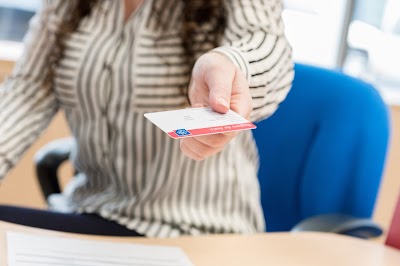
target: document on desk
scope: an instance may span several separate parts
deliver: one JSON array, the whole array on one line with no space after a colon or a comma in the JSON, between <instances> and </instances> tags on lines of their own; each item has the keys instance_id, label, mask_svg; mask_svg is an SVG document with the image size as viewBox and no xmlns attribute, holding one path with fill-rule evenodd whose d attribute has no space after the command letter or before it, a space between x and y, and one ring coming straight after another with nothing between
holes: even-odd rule
<instances>
[{"instance_id":1,"label":"document on desk","mask_svg":"<svg viewBox=\"0 0 400 266\"><path fill-rule=\"evenodd\" d=\"M68 266L72 265L87 266L104 266L108 265L129 266L191 266L193 265L181 249L176 247L146 245L129 243L120 243L78 239L74 238L54 237L41 236L15 232L7 232L7 242L8 266L28 266L49 265Z\"/></svg>"}]
</instances>

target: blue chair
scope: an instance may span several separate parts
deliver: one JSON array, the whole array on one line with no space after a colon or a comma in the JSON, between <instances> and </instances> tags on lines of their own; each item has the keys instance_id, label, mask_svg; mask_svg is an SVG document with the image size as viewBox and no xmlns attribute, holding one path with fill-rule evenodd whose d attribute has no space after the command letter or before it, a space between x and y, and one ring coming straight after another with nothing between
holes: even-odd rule
<instances>
[{"instance_id":1,"label":"blue chair","mask_svg":"<svg viewBox=\"0 0 400 266\"><path fill-rule=\"evenodd\" d=\"M389 135L389 126L388 111L377 91L370 85L341 73L316 67L297 64L295 68L295 77L292 89L277 111L270 118L257 123L258 128L253 131L260 154L259 180L261 187L261 199L268 231L310 230L329 231L362 237L378 236L382 231L367 218L371 217L384 166Z\"/></svg>"}]
</instances>

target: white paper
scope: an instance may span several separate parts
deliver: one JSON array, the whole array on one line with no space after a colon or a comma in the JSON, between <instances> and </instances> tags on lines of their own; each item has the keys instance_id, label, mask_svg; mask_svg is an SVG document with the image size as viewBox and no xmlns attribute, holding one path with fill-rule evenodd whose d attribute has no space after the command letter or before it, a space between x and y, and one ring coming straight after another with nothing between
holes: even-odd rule
<instances>
[{"instance_id":1,"label":"white paper","mask_svg":"<svg viewBox=\"0 0 400 266\"><path fill-rule=\"evenodd\" d=\"M193 265L180 248L172 247L110 242L78 239L73 238L55 237L40 236L16 232L7 232L7 244L8 266L45 266L49 265L68 266L112 266L186 266Z\"/></svg>"}]
</instances>

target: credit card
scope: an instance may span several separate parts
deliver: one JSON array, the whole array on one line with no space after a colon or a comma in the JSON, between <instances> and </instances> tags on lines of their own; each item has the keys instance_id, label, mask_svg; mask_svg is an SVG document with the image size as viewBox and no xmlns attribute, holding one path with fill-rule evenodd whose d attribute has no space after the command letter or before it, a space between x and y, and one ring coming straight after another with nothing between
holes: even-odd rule
<instances>
[{"instance_id":1,"label":"credit card","mask_svg":"<svg viewBox=\"0 0 400 266\"><path fill-rule=\"evenodd\" d=\"M253 129L257 127L252 123L232 110L229 110L225 115L214 111L209 107L202 107L200 108L190 108L150 113L143 114L145 117L171 137L175 139L189 137L237 131Z\"/></svg>"}]
</instances>

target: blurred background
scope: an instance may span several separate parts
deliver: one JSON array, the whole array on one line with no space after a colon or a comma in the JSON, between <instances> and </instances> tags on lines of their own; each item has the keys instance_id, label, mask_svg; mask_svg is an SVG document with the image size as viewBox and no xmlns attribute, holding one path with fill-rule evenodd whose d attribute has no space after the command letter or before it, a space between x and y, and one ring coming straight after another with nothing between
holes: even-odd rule
<instances>
[{"instance_id":1,"label":"blurred background","mask_svg":"<svg viewBox=\"0 0 400 266\"><path fill-rule=\"evenodd\" d=\"M400 102L400 9L400 0L327 0L323 1L313 0L284 0L285 10L283 14L286 26L286 33L294 48L295 61L332 68L338 68L349 74L366 80L374 84L381 92L385 99L389 102L395 101ZM18 57L22 48L20 43L27 29L29 20L40 4L41 0L0 0L0 58L8 58L13 59Z\"/></svg>"},{"instance_id":2,"label":"blurred background","mask_svg":"<svg viewBox=\"0 0 400 266\"><path fill-rule=\"evenodd\" d=\"M392 137L386 170L374 218L383 225L388 225L400 184L400 169L398 161L400 156L400 0L284 0L285 7L283 15L286 27L286 34L293 47L294 57L296 62L304 63L342 71L371 83L376 87L390 108L392 119ZM0 0L0 82L10 71L14 63L20 55L23 48L21 42L28 27L28 22L40 5L41 0ZM31 198L21 197L24 192L20 191L19 195L15 195L15 191L21 188L23 183L27 188L37 186L35 179L31 177L33 170L32 158L35 151L50 140L69 135L68 129L65 125L63 118L60 114L55 119L49 129L44 135L26 155L20 165L9 174L14 176L7 178L0 189L0 203L6 203L37 207L44 207L45 203L41 197L39 190L30 190ZM70 176L72 171L70 168L65 175Z\"/></svg>"}]
</instances>

